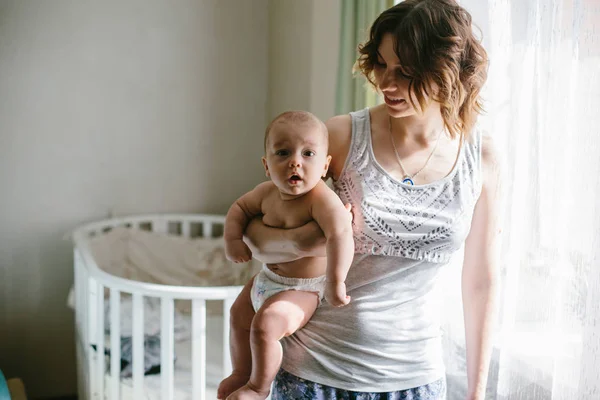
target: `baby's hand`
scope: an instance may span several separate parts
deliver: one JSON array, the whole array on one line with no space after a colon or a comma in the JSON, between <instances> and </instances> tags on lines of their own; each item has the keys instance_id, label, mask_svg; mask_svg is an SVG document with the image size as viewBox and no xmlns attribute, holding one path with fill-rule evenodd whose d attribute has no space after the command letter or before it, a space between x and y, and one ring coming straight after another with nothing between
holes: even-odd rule
<instances>
[{"instance_id":1,"label":"baby's hand","mask_svg":"<svg viewBox=\"0 0 600 400\"><path fill-rule=\"evenodd\" d=\"M231 241L225 240L225 250L227 259L235 263L244 263L250 261L252 257L252 253L248 246L241 240L235 240Z\"/></svg>"},{"instance_id":2,"label":"baby's hand","mask_svg":"<svg viewBox=\"0 0 600 400\"><path fill-rule=\"evenodd\" d=\"M351 297L346 295L346 286L344 282L335 283L333 282L327 282L325 289L325 298L327 302L336 307L341 307L347 305L350 301Z\"/></svg>"}]
</instances>

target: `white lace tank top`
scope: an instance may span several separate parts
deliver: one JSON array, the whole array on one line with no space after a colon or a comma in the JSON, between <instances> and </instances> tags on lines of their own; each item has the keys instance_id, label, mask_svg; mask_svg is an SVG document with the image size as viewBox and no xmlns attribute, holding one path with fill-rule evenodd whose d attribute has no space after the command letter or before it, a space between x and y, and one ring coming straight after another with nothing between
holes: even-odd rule
<instances>
[{"instance_id":1,"label":"white lace tank top","mask_svg":"<svg viewBox=\"0 0 600 400\"><path fill-rule=\"evenodd\" d=\"M469 231L474 207L481 191L481 133L476 130L462 146L453 170L443 179L424 185L407 185L390 176L376 161L372 147L369 109L352 113L352 142L343 170L334 188L344 203L352 203L354 215L353 227L356 253L346 281L348 293L352 298L350 304L342 308L335 308L324 302L306 326L291 337L282 340L284 351L283 368L296 376L329 386L355 391L376 392L403 390L431 383L444 376L436 287L436 279L440 269L462 245Z\"/></svg>"}]
</instances>

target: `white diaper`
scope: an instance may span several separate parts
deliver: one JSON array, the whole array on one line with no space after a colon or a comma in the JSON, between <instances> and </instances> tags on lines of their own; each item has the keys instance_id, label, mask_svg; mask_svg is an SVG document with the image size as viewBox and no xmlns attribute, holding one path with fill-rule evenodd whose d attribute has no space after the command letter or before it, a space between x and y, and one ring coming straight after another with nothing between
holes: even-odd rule
<instances>
[{"instance_id":1,"label":"white diaper","mask_svg":"<svg viewBox=\"0 0 600 400\"><path fill-rule=\"evenodd\" d=\"M319 298L319 305L324 295L325 283L325 275L314 278L295 278L285 277L278 275L272 271L264 264L262 270L255 276L251 292L251 299L255 312L259 309L269 297L281 292L289 290L294 290L312 292L317 293Z\"/></svg>"}]
</instances>

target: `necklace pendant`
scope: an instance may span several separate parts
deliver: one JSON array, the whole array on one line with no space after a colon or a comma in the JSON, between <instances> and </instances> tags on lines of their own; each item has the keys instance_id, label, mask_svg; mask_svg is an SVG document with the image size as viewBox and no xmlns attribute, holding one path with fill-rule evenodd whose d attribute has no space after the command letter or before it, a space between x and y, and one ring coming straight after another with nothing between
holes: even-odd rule
<instances>
[{"instance_id":1,"label":"necklace pendant","mask_svg":"<svg viewBox=\"0 0 600 400\"><path fill-rule=\"evenodd\" d=\"M402 181L402 183L413 185L414 185L414 183L411 177L407 176L406 175Z\"/></svg>"}]
</instances>

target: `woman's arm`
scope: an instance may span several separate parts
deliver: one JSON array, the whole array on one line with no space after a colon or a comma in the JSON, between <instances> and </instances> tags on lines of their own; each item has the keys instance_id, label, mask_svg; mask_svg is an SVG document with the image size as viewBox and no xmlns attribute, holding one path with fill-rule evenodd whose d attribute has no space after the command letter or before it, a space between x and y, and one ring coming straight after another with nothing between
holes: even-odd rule
<instances>
[{"instance_id":1,"label":"woman's arm","mask_svg":"<svg viewBox=\"0 0 600 400\"><path fill-rule=\"evenodd\" d=\"M264 263L281 263L293 261L302 258L312 256L314 257L326 255L325 246L326 240L322 231L319 227L316 222L312 221L298 228L290 229L286 229L274 228L264 225L261 217L255 217L249 224L246 229L244 236L244 241L251 249L253 257Z\"/></svg>"},{"instance_id":2,"label":"woman's arm","mask_svg":"<svg viewBox=\"0 0 600 400\"><path fill-rule=\"evenodd\" d=\"M465 253L462 277L462 290L467 356L468 400L484 400L492 346L492 329L496 316L498 275L497 260L497 248L499 235L500 187L501 180L498 157L489 138L485 137L482 148L482 162L483 184L481 195L475 207L471 228L465 244Z\"/></svg>"}]
</instances>

